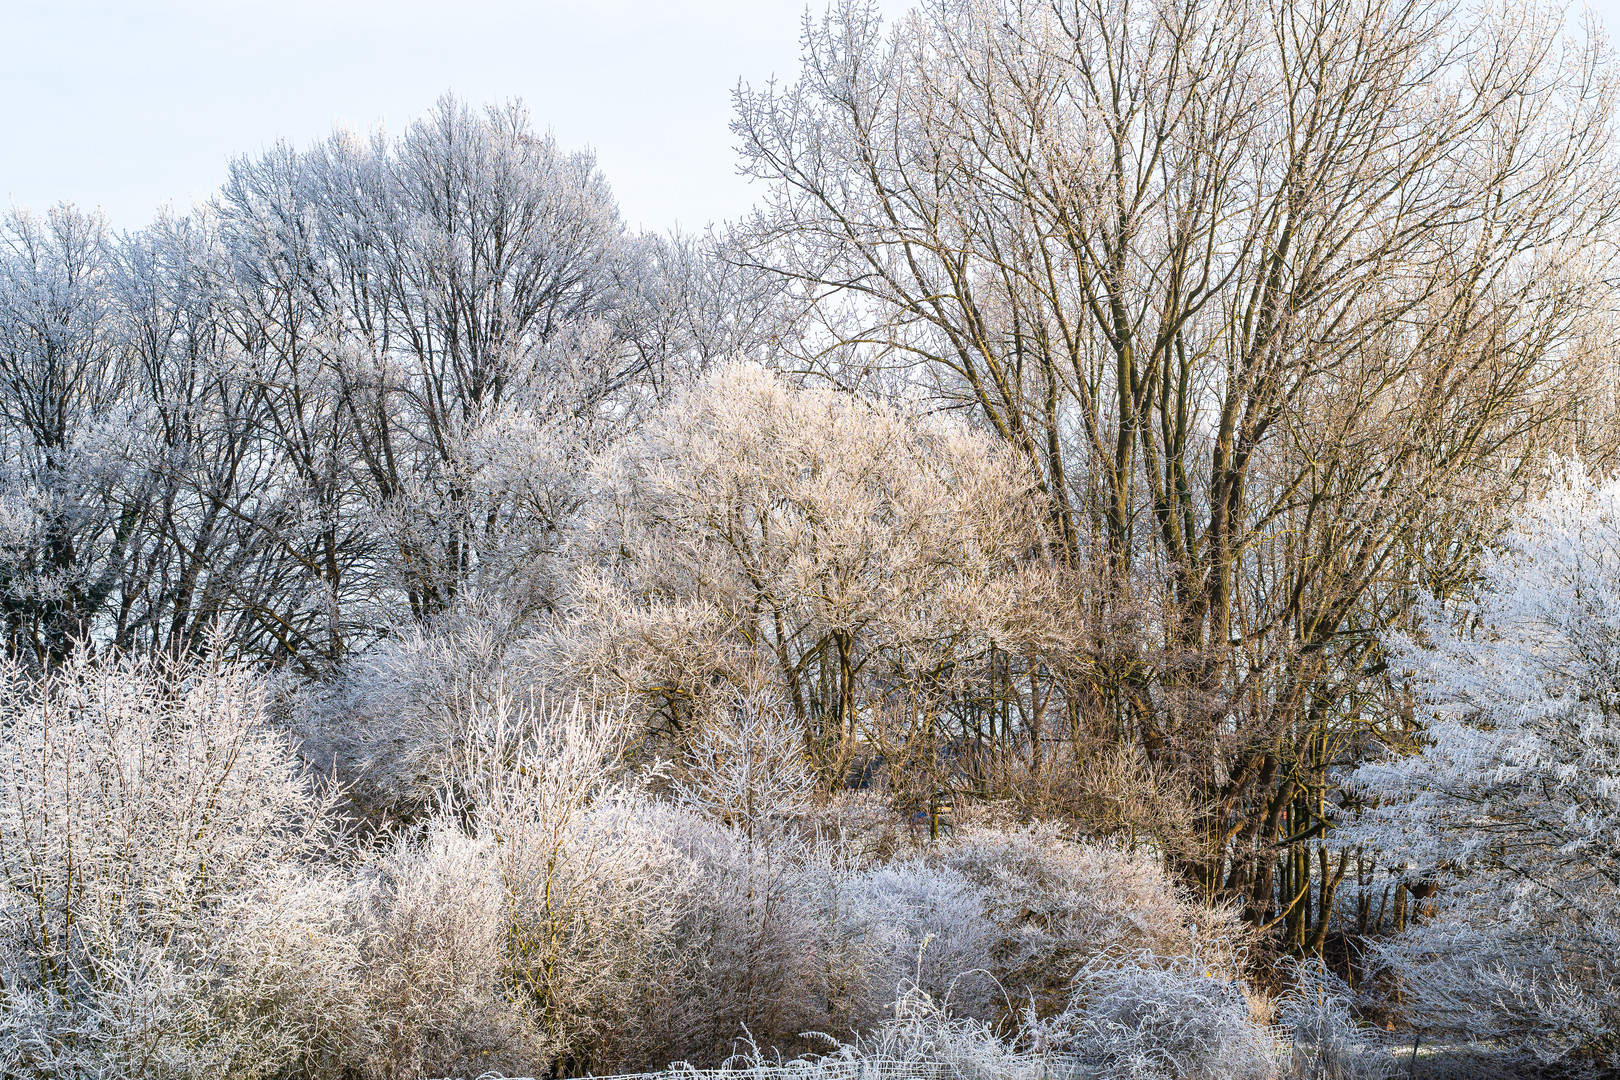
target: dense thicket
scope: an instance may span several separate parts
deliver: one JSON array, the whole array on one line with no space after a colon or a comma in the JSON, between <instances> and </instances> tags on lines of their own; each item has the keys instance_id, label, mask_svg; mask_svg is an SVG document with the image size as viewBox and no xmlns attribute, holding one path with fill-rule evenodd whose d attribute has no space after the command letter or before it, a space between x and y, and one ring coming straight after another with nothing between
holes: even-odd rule
<instances>
[{"instance_id":1,"label":"dense thicket","mask_svg":"<svg viewBox=\"0 0 1620 1080\"><path fill-rule=\"evenodd\" d=\"M1548 450L1604 447L1584 425L1614 397L1607 350L1613 299L1613 80L1599 39L1562 39L1559 17L1535 7L1470 11L1414 0L1184 0L1137 4L1058 0L937 0L884 29L870 5L850 0L807 28L804 74L795 86L740 94L736 130L749 172L768 185L751 233L750 262L782 276L811 307L812 327L793 341L801 365L840 386L878 386L880 370L975 418L1022 460L1048 514L1051 546L1074 569L1071 654L1058 707L1018 676L983 704L1044 735L1028 749L1030 767L1089 773L1097 744L1128 744L1188 786L1191 834L1158 837L1205 896L1239 902L1257 927L1281 920L1296 949L1319 949L1352 857L1316 865L1340 767L1378 734L1382 631L1405 624L1418 593L1455 591ZM1053 670L1037 655L1018 669Z\"/></svg>"},{"instance_id":2,"label":"dense thicket","mask_svg":"<svg viewBox=\"0 0 1620 1080\"><path fill-rule=\"evenodd\" d=\"M10 661L0 671L6 786L0 817L0 1066L9 1077L416 1077L452 1074L575 1075L721 1062L753 1040L784 1051L817 1047L803 1033L872 1031L898 996L979 1024L981 1053L996 1045L989 1024L1015 1029L1029 991L1068 1001L1067 978L1090 957L1121 978L1148 979L1162 956L1198 955L1201 970L1181 973L1189 992L1222 997L1237 1041L1264 1040L1234 982L1245 938L1232 917L1186 902L1153 858L1065 840L1053 828L977 825L942 846L909 842L876 801L853 799L784 814L782 806L721 805L692 790L660 800L624 757L635 732L622 715L493 691L471 708L466 736L446 771L441 808L415 826L359 845L339 832L343 820L266 716L262 684L247 667L214 663L96 663L79 653L47 676L31 677Z\"/></svg>"}]
</instances>

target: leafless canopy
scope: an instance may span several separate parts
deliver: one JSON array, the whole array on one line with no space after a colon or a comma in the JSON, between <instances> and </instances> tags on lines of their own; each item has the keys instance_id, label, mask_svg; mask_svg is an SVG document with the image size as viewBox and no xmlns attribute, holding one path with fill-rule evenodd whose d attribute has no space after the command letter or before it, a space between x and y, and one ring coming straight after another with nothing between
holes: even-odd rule
<instances>
[{"instance_id":1,"label":"leafless canopy","mask_svg":"<svg viewBox=\"0 0 1620 1080\"><path fill-rule=\"evenodd\" d=\"M822 316L801 358L805 369L849 386L900 375L975 417L1017 449L1046 494L1055 546L1087 572L1073 605L1094 636L1074 664L1069 722L1077 751L1099 732L1141 744L1153 759L1194 780L1203 820L1186 871L1211 895L1252 896L1251 917L1309 919L1310 867L1299 868L1303 903L1273 910L1273 869L1296 864L1322 827L1327 772L1343 752L1380 663L1374 633L1407 611L1415 589L1455 589L1500 505L1546 450L1575 448L1575 402L1594 371L1588 342L1609 313L1616 201L1610 153L1614 84L1597 41L1560 41L1560 15L1531 5L1477 16L1429 0L1098 0L941 0L884 29L871 6L851 0L807 28L804 75L794 87L740 92L736 123L750 172L770 185L750 257L793 281ZM1317 909L1326 911L1343 865L1318 875ZM1115 632L1126 620L1154 626L1151 644Z\"/></svg>"}]
</instances>

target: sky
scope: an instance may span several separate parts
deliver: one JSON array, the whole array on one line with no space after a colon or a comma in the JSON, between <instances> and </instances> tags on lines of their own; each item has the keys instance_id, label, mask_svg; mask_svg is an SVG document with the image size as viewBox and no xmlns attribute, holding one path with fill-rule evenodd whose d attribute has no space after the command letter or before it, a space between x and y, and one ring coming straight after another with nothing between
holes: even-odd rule
<instances>
[{"instance_id":1,"label":"sky","mask_svg":"<svg viewBox=\"0 0 1620 1080\"><path fill-rule=\"evenodd\" d=\"M282 139L305 147L340 125L368 132L379 125L397 133L448 89L477 104L521 97L539 130L551 130L564 147L593 149L631 227L695 229L744 214L758 194L739 176L729 122L734 87L796 78L803 0L134 0L0 0L0 199L39 211L59 201L101 207L118 230L142 227L164 203L182 211L219 187L231 157L259 152ZM1598 0L1591 6L1609 27L1620 26L1620 0ZM880 0L891 18L909 6L905 0Z\"/></svg>"},{"instance_id":2,"label":"sky","mask_svg":"<svg viewBox=\"0 0 1620 1080\"><path fill-rule=\"evenodd\" d=\"M538 130L551 130L565 148L592 148L632 227L693 229L744 213L757 196L736 172L730 96L740 79L757 86L796 76L804 0L146 0L140 2L0 0L0 198L38 211L63 200L104 209L115 229L139 228L166 202L181 211L219 187L231 157L259 152L281 139L305 147L338 126L399 132L448 89L476 104L522 98Z\"/></svg>"}]
</instances>

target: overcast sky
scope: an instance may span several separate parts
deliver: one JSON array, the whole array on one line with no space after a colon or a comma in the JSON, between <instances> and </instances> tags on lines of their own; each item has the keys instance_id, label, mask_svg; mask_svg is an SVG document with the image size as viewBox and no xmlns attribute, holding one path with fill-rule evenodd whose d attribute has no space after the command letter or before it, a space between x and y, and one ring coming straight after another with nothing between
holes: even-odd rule
<instances>
[{"instance_id":1,"label":"overcast sky","mask_svg":"<svg viewBox=\"0 0 1620 1080\"><path fill-rule=\"evenodd\" d=\"M448 88L476 103L522 97L539 129L551 129L566 148L592 146L630 224L659 230L739 216L755 197L735 172L730 94L740 78L753 84L796 75L803 0L157 0L84 3L67 0L0 0L0 198L39 209L61 200L104 208L117 229L140 227L166 201L183 209L218 187L230 156L259 151L281 138L305 146L342 124L366 131L380 123L397 132ZM1620 0L1593 5L1612 27ZM907 8L906 0L884 0L891 15Z\"/></svg>"}]
</instances>

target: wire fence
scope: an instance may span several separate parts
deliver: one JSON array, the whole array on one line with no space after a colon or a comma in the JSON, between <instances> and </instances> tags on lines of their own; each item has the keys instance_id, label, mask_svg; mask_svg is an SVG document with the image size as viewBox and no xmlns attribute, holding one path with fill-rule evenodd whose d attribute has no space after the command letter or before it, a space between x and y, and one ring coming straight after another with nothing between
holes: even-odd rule
<instances>
[{"instance_id":1,"label":"wire fence","mask_svg":"<svg viewBox=\"0 0 1620 1080\"><path fill-rule=\"evenodd\" d=\"M999 1056L992 1070L955 1063L877 1058L833 1057L762 1062L739 1067L701 1069L677 1063L668 1070L593 1077L589 1080L987 1080L992 1073L1003 1080L1086 1080L1095 1074L1097 1064L1073 1056L1040 1054ZM1292 1056L1292 1030L1279 1026L1266 1029L1278 1061ZM491 1073L476 1080L531 1080L535 1078L502 1078Z\"/></svg>"},{"instance_id":2,"label":"wire fence","mask_svg":"<svg viewBox=\"0 0 1620 1080\"><path fill-rule=\"evenodd\" d=\"M981 1079L985 1070L965 1069L958 1065L930 1061L825 1058L810 1060L763 1063L741 1067L702 1069L677 1065L666 1071L623 1074L595 1077L589 1080L965 1080L969 1075ZM1084 1080L1088 1072L1082 1064L1053 1057L1039 1058L1033 1057L998 1061L997 1075L1015 1076L1020 1080ZM536 1080L532 1078L504 1078L489 1073L477 1080Z\"/></svg>"}]
</instances>

